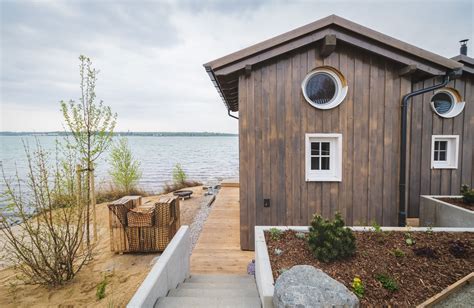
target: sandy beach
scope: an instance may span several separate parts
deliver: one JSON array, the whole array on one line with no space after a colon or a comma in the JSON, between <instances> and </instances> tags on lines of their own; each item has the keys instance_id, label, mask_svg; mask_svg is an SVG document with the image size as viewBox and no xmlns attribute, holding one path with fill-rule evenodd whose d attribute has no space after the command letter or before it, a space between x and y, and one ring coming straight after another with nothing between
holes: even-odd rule
<instances>
[{"instance_id":1,"label":"sandy beach","mask_svg":"<svg viewBox=\"0 0 474 308\"><path fill-rule=\"evenodd\" d=\"M16 279L16 272L4 262L3 267L0 271L0 307L76 307L80 306L109 307L124 307L132 297L140 284L146 276L159 253L135 254L116 254L110 251L109 242L108 210L106 203L97 205L98 229L98 242L93 254L93 261L83 268L73 280L66 285L52 289L45 288L41 286L25 285ZM191 225L205 200L203 188L199 187L190 188L194 193L192 198L184 201L180 201L181 219L181 225ZM105 298L99 301L96 300L96 287L103 279L105 275L108 280ZM144 198L144 202L157 199L158 195Z\"/></svg>"}]
</instances>

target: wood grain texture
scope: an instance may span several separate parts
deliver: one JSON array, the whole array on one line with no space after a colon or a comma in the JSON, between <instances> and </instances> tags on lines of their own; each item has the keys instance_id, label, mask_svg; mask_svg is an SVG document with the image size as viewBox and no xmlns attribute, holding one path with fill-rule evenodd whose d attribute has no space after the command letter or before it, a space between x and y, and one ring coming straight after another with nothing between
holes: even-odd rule
<instances>
[{"instance_id":1,"label":"wood grain texture","mask_svg":"<svg viewBox=\"0 0 474 308\"><path fill-rule=\"evenodd\" d=\"M413 127L411 136L412 152L417 148L417 156L410 156L410 175L408 217L419 217L419 196L422 194L441 195L449 194L458 195L461 184L466 184L472 187L474 183L473 159L474 145L473 137L474 123L473 91L474 87L474 76L466 73L461 78L450 82L448 86L456 89L466 103L464 111L453 119L446 119L437 115L431 110L430 102L434 92L427 93L414 103L412 107L422 111L421 122ZM432 135L459 135L459 142L458 165L457 169L431 169L431 145ZM431 86L440 82L440 78L432 78L415 84L415 88ZM412 117L412 123L419 120Z\"/></svg>"},{"instance_id":2,"label":"wood grain texture","mask_svg":"<svg viewBox=\"0 0 474 308\"><path fill-rule=\"evenodd\" d=\"M240 162L240 170L241 190L242 249L253 249L253 229L254 225L307 225L315 213L329 218L339 211L349 224L364 225L373 221L385 225L397 224L399 162L398 157L400 126L400 97L411 90L410 77L399 77L398 72L401 66L361 52L357 48L342 43L326 58L320 57L318 44L309 48L296 50L277 59L253 68L249 77L240 77L239 100L243 105L240 114ZM341 182L307 182L305 178L305 133L343 133L343 178ZM348 81L349 89L346 99L338 107L328 110L316 109L306 102L301 92L301 82L310 71L323 65L332 66L340 70ZM263 208L263 198L270 198L270 208Z\"/></svg>"},{"instance_id":3,"label":"wood grain texture","mask_svg":"<svg viewBox=\"0 0 474 308\"><path fill-rule=\"evenodd\" d=\"M247 265L254 257L253 252L248 252L240 250L241 240L239 233L240 228L239 209L239 188L235 187L223 187L217 196L212 206L212 209L204 225L196 245L191 256L191 274L246 274Z\"/></svg>"},{"instance_id":4,"label":"wood grain texture","mask_svg":"<svg viewBox=\"0 0 474 308\"><path fill-rule=\"evenodd\" d=\"M401 100L402 96L412 91L438 83L439 79L429 79L415 84L411 82L412 75L399 76L402 65L364 52L354 46L338 42L335 51L325 58L321 57L319 44L299 49L252 67L251 75L239 79L240 126L241 244L242 249L253 249L253 229L255 225L308 225L314 213L329 218L339 211L349 225L365 225L374 221L382 225L396 225L398 217L399 187L399 165ZM407 157L407 201L409 217L418 217L419 194L455 193L461 182L472 186L474 108L472 103L473 81L471 75L449 85L457 89L466 100L466 110L456 119L442 119L433 113L429 105L433 92L413 98L409 110ZM307 182L305 176L305 137L306 133L343 133L342 182ZM349 88L346 98L338 107L328 110L316 109L306 102L301 92L301 82L310 71L323 65L335 67L345 76ZM431 134L454 134L460 135L462 145L458 171L431 169ZM270 208L263 208L263 198L270 198Z\"/></svg>"}]
</instances>

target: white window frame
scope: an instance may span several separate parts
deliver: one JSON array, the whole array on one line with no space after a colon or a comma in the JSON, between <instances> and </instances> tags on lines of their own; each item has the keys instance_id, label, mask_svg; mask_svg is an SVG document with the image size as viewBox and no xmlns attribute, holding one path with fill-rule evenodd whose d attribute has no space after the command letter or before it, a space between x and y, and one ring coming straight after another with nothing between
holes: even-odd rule
<instances>
[{"instance_id":1,"label":"white window frame","mask_svg":"<svg viewBox=\"0 0 474 308\"><path fill-rule=\"evenodd\" d=\"M332 133L307 133L305 136L305 178L307 182L338 182L342 181L342 134ZM311 142L330 142L330 170L311 170Z\"/></svg>"},{"instance_id":2,"label":"white window frame","mask_svg":"<svg viewBox=\"0 0 474 308\"><path fill-rule=\"evenodd\" d=\"M432 135L431 154L431 169L458 169L459 144L459 135ZM435 141L447 141L447 146L446 161L434 161L435 145Z\"/></svg>"},{"instance_id":3,"label":"white window frame","mask_svg":"<svg viewBox=\"0 0 474 308\"><path fill-rule=\"evenodd\" d=\"M348 90L348 86L344 76L336 69L332 67L327 66L323 66L315 69L306 75L301 85L303 95L308 103L314 107L318 109L326 110L334 108L341 104L345 98L347 94ZM332 77L335 82L335 94L331 101L325 104L315 104L309 97L306 92L306 86L311 77L320 73L324 73Z\"/></svg>"},{"instance_id":4,"label":"white window frame","mask_svg":"<svg viewBox=\"0 0 474 308\"><path fill-rule=\"evenodd\" d=\"M450 110L445 113L439 113L436 109L432 100L430 103L431 107L433 111L434 112L439 116L443 118L453 118L459 115L463 110L465 106L465 102L463 101L462 100L461 96L457 90L452 88L446 87L438 90L434 92L434 94L432 98L433 99L436 94L440 93L444 93L448 95L451 99L451 103L452 103Z\"/></svg>"}]
</instances>

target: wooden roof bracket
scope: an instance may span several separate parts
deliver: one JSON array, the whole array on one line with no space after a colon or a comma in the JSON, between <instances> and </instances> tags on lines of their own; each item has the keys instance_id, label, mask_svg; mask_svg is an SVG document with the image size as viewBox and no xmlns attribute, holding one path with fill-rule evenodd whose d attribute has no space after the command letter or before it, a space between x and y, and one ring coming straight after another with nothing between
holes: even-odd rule
<instances>
[{"instance_id":1,"label":"wooden roof bracket","mask_svg":"<svg viewBox=\"0 0 474 308\"><path fill-rule=\"evenodd\" d=\"M249 77L251 74L252 69L252 65L248 64L246 64L244 69L244 73L245 77Z\"/></svg>"},{"instance_id":2,"label":"wooden roof bracket","mask_svg":"<svg viewBox=\"0 0 474 308\"><path fill-rule=\"evenodd\" d=\"M328 34L324 37L320 51L320 55L323 57L326 57L330 55L334 51L336 47L337 39L335 34Z\"/></svg>"},{"instance_id":3,"label":"wooden roof bracket","mask_svg":"<svg viewBox=\"0 0 474 308\"><path fill-rule=\"evenodd\" d=\"M410 64L405 66L399 70L399 76L401 77L405 76L409 76L413 74L418 70L418 66L415 64Z\"/></svg>"}]
</instances>

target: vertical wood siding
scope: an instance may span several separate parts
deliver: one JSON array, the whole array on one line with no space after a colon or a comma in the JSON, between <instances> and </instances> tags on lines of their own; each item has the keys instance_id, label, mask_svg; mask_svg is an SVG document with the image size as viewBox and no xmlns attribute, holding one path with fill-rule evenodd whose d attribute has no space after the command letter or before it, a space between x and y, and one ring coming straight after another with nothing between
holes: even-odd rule
<instances>
[{"instance_id":1,"label":"vertical wood siding","mask_svg":"<svg viewBox=\"0 0 474 308\"><path fill-rule=\"evenodd\" d=\"M474 101L473 97L474 77L466 74L461 78L450 82L448 86L456 89L466 103L464 111L454 118L447 119L440 117L431 110L430 101L434 92L424 94L411 103L411 131L410 135L411 141L410 159L409 163L410 169L408 182L409 192L408 217L419 217L419 195L458 195L461 184L474 185L474 173L473 169L474 151ZM458 169L431 169L431 145L432 135L459 135ZM438 79L430 79L414 84L415 89L432 85L442 81Z\"/></svg>"},{"instance_id":2,"label":"vertical wood siding","mask_svg":"<svg viewBox=\"0 0 474 308\"><path fill-rule=\"evenodd\" d=\"M335 52L323 59L317 47L299 50L253 67L250 77L240 76L239 81L240 177L241 235L241 245L243 249L254 249L254 225L307 225L315 213L329 218L339 211L349 225L367 224L373 221L385 225L396 225L398 208L398 178L399 166L398 157L400 134L400 103L402 95L411 90L411 80L398 77L399 65L343 44L339 44ZM305 182L305 133L341 133L343 137L342 182ZM339 106L330 110L318 110L305 101L301 91L301 83L308 72L321 65L330 65L340 70L347 79L349 90L346 98ZM270 198L271 208L264 208L263 201Z\"/></svg>"}]
</instances>

